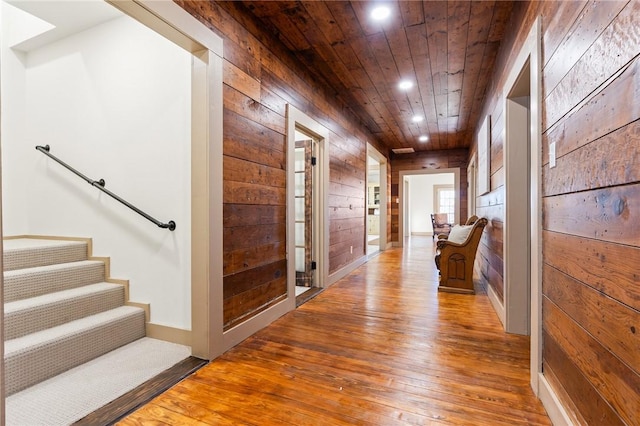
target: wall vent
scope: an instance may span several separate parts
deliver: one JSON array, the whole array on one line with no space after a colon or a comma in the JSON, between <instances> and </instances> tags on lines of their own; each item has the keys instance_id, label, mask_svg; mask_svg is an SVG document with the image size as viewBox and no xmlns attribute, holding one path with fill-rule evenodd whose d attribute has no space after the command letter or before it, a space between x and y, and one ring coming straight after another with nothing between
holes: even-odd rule
<instances>
[{"instance_id":1,"label":"wall vent","mask_svg":"<svg viewBox=\"0 0 640 426\"><path fill-rule=\"evenodd\" d=\"M415 152L413 148L399 148L395 149L392 149L392 152L396 154L402 154L411 153Z\"/></svg>"}]
</instances>

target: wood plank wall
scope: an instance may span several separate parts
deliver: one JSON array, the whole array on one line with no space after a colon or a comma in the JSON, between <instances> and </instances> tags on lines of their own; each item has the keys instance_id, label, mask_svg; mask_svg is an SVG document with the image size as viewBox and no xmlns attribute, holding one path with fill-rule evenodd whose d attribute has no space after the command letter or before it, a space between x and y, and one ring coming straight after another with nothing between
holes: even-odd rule
<instances>
[{"instance_id":1,"label":"wood plank wall","mask_svg":"<svg viewBox=\"0 0 640 426\"><path fill-rule=\"evenodd\" d=\"M175 0L178 4L224 39L224 147L224 218L224 323L227 330L286 297L286 149L286 105L290 103L329 129L330 180L329 197L330 244L329 272L334 272L365 255L365 198L366 142L371 143L384 153L380 144L343 105L338 104L331 90L321 88L293 58L282 44L248 17L238 2L209 2L193 0Z\"/></svg>"},{"instance_id":2,"label":"wood plank wall","mask_svg":"<svg viewBox=\"0 0 640 426\"><path fill-rule=\"evenodd\" d=\"M467 218L467 166L469 153L467 149L456 149L454 150L446 150L424 151L411 154L391 154L391 179L387 180L392 183L390 187L391 194L390 207L391 211L390 230L390 241L399 242L399 204L395 202L399 194L400 172L408 171L433 170L451 168L460 168L460 220L463 224ZM425 212L426 215L432 212Z\"/></svg>"},{"instance_id":3,"label":"wood plank wall","mask_svg":"<svg viewBox=\"0 0 640 426\"><path fill-rule=\"evenodd\" d=\"M543 295L543 372L577 424L602 425L638 425L640 417L640 1L587 1L553 2L516 3L509 34L502 44L496 67L504 72L495 76L489 87L483 114L492 114L491 151L491 193L478 198L479 214L490 217L492 225L484 235L481 260L484 280L502 296L502 234L504 186L502 149L504 136L504 124L501 95L508 72L536 17L541 15L543 70L542 116ZM556 142L557 166L550 169L548 162L548 145Z\"/></svg>"}]
</instances>

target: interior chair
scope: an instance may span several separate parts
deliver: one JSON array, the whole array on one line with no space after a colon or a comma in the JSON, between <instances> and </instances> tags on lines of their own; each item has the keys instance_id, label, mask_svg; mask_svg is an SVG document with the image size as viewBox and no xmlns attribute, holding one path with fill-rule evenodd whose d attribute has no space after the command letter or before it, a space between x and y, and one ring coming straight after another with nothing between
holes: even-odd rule
<instances>
[{"instance_id":1,"label":"interior chair","mask_svg":"<svg viewBox=\"0 0 640 426\"><path fill-rule=\"evenodd\" d=\"M474 294L473 273L474 263L477 250L482 234L484 228L488 222L486 218L480 218L472 225L467 225L463 226L457 225L451 229L448 239L439 239L437 242L437 250L435 258L436 265L440 272L440 277L438 291Z\"/></svg>"},{"instance_id":2,"label":"interior chair","mask_svg":"<svg viewBox=\"0 0 640 426\"><path fill-rule=\"evenodd\" d=\"M432 239L435 239L436 235L448 235L451 229L451 225L448 221L448 214L444 213L437 213L435 214L431 214L431 219L433 230Z\"/></svg>"}]
</instances>

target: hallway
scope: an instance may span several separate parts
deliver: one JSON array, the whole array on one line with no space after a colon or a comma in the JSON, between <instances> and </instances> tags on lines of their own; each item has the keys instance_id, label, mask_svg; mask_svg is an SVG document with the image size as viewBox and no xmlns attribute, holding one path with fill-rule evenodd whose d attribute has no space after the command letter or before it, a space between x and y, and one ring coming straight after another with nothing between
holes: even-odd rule
<instances>
[{"instance_id":1,"label":"hallway","mask_svg":"<svg viewBox=\"0 0 640 426\"><path fill-rule=\"evenodd\" d=\"M411 237L402 249L388 249L316 297L246 340L119 423L123 425L156 424L213 424L372 425L428 424L457 425L550 425L548 417L529 387L529 338L505 334L485 294L481 292L474 296L437 292L437 271L433 262L434 246L430 237Z\"/></svg>"}]
</instances>

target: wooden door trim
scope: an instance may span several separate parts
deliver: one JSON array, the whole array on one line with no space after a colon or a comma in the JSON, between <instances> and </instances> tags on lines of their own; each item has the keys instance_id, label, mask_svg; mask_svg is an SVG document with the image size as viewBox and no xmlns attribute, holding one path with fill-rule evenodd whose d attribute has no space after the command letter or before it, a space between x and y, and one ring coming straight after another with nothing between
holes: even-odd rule
<instances>
[{"instance_id":1,"label":"wooden door trim","mask_svg":"<svg viewBox=\"0 0 640 426\"><path fill-rule=\"evenodd\" d=\"M367 145L367 154L379 162L380 174L380 206L379 241L380 239L379 247L380 251L386 250L389 238L387 231L389 213L388 208L388 178L387 174L388 164L388 159L368 142ZM368 188L367 184L364 188Z\"/></svg>"},{"instance_id":2,"label":"wooden door trim","mask_svg":"<svg viewBox=\"0 0 640 426\"><path fill-rule=\"evenodd\" d=\"M314 168L313 173L314 188L312 205L314 209L314 217L313 224L314 228L313 249L315 259L318 266L315 277L315 287L323 288L328 285L329 267L329 255L328 251L329 235L328 216L325 212L325 208L328 204L329 153L329 130L314 119L310 117L289 103L287 109L287 244L287 284L288 292L287 299L283 302L286 311L295 309L296 305L295 288L295 264L292 257L295 251L295 244L294 219L295 215L294 202L294 162L293 154L295 147L295 129L300 129L315 140L317 144L316 154L317 164Z\"/></svg>"},{"instance_id":3,"label":"wooden door trim","mask_svg":"<svg viewBox=\"0 0 640 426\"><path fill-rule=\"evenodd\" d=\"M468 196L467 203L468 208L467 215L469 217L476 214L476 205L477 187L476 189L477 181L477 156L475 152L471 158L468 165L467 170L467 180L468 184L467 195Z\"/></svg>"},{"instance_id":4,"label":"wooden door trim","mask_svg":"<svg viewBox=\"0 0 640 426\"><path fill-rule=\"evenodd\" d=\"M408 170L399 172L399 185L398 196L399 212L398 247L403 247L404 243L404 205L405 201L404 190L404 176L415 175L444 174L450 173L454 175L455 201L456 205L454 217L455 218L454 222L459 224L460 216L460 168L445 168L441 169Z\"/></svg>"}]
</instances>

